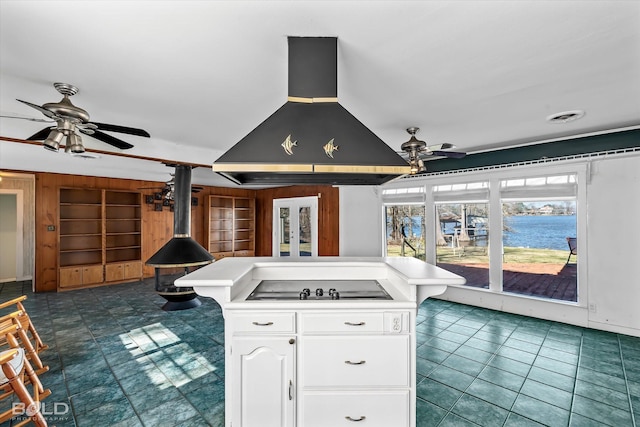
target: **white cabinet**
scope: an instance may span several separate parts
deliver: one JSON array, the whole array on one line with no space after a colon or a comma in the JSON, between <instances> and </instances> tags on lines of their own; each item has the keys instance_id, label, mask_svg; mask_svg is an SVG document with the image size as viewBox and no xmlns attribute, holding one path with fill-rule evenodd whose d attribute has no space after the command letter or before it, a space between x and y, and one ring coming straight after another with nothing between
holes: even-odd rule
<instances>
[{"instance_id":1,"label":"white cabinet","mask_svg":"<svg viewBox=\"0 0 640 427\"><path fill-rule=\"evenodd\" d=\"M297 339L295 332L295 313L289 312L245 311L241 310L228 312L227 335L225 339L230 343L227 372L226 390L226 416L228 425L240 427L295 427L295 367Z\"/></svg>"},{"instance_id":2,"label":"white cabinet","mask_svg":"<svg viewBox=\"0 0 640 427\"><path fill-rule=\"evenodd\" d=\"M295 425L294 400L294 380L295 338L290 338L279 336L242 336L232 338L232 375L233 387L231 420L233 426L252 427L287 427Z\"/></svg>"},{"instance_id":3,"label":"white cabinet","mask_svg":"<svg viewBox=\"0 0 640 427\"><path fill-rule=\"evenodd\" d=\"M412 367L413 355L410 322L411 316L409 311L366 311L346 310L348 311L306 312L301 313L301 331L299 356L301 377L298 384L301 388L299 425L306 427L366 425L376 427L408 427L415 417L411 415L416 409L411 404L414 394L415 372Z\"/></svg>"},{"instance_id":4,"label":"white cabinet","mask_svg":"<svg viewBox=\"0 0 640 427\"><path fill-rule=\"evenodd\" d=\"M227 341L230 345L227 370L227 427L315 427L363 425L378 427L406 427L415 425L415 341L412 337L410 324L415 321L415 312L411 310L306 310L302 308L292 311L231 309L227 313Z\"/></svg>"}]
</instances>

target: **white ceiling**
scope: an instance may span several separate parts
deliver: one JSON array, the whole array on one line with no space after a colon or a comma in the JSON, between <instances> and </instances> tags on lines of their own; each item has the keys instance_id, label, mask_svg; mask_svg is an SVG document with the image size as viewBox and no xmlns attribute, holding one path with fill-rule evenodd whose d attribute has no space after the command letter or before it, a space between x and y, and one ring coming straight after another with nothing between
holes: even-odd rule
<instances>
[{"instance_id":1,"label":"white ceiling","mask_svg":"<svg viewBox=\"0 0 640 427\"><path fill-rule=\"evenodd\" d=\"M209 165L284 103L287 95L287 36L338 36L338 96L341 104L395 150L408 139L407 126L421 127L418 137L430 144L453 142L459 151L476 152L567 136L640 125L640 1L597 1L223 1L0 1L0 114L44 118L38 111L16 101L20 99L40 105L61 100L52 82L75 84L81 90L71 101L89 112L93 121L147 129L150 139L120 134L111 134L135 145L127 154ZM171 171L159 162L136 160L102 154L99 159L89 160L49 152L38 146L0 141L0 168L167 181ZM26 138L47 125L34 121L0 118L0 137ZM233 185L207 168L194 169L194 184ZM578 109L587 112L581 120L554 125L544 119L552 113ZM86 148L110 152L120 151L91 137L84 137Z\"/></svg>"}]
</instances>

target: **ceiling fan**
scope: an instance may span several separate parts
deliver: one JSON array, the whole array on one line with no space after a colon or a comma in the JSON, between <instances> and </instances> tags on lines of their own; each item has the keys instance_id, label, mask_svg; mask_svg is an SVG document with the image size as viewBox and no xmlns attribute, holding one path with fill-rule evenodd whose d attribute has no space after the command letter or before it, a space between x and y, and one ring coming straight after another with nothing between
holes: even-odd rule
<instances>
[{"instance_id":1,"label":"ceiling fan","mask_svg":"<svg viewBox=\"0 0 640 427\"><path fill-rule=\"evenodd\" d=\"M171 179L165 183L165 185L161 187L151 187L137 188L140 190L158 190L158 193L160 193L162 198L168 200L173 200L175 192L175 175L173 172L171 175ZM204 189L204 187L191 185L191 193L197 193Z\"/></svg>"},{"instance_id":2,"label":"ceiling fan","mask_svg":"<svg viewBox=\"0 0 640 427\"><path fill-rule=\"evenodd\" d=\"M43 129L31 136L26 140L43 140L44 147L52 151L58 151L61 142L66 138L65 145L65 152L74 153L81 153L85 151L81 137L77 132L91 136L101 141L120 149L131 149L133 145L107 134L101 131L115 132L145 137L150 137L149 133L144 130L116 125L95 122L91 122L89 114L84 110L72 104L69 98L78 92L78 87L65 83L54 83L55 88L64 98L56 103L47 103L41 106L18 99L17 100L43 113L49 119L41 119L2 115L0 117L15 118L39 122L56 123L55 126Z\"/></svg>"},{"instance_id":3,"label":"ceiling fan","mask_svg":"<svg viewBox=\"0 0 640 427\"><path fill-rule=\"evenodd\" d=\"M411 168L411 174L415 174L425 172L426 170L423 160L429 157L438 157L461 158L467 155L464 152L444 151L456 147L452 144L446 143L428 146L425 141L418 140L415 135L419 130L419 127L410 127L405 130L411 135L410 139L401 145L401 149L398 153L407 160Z\"/></svg>"}]
</instances>

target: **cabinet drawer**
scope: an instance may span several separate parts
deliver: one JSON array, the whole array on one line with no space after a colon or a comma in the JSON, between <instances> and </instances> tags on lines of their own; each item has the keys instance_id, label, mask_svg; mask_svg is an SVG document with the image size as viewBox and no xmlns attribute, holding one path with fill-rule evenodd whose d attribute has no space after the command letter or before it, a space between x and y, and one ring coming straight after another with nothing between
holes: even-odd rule
<instances>
[{"instance_id":1,"label":"cabinet drawer","mask_svg":"<svg viewBox=\"0 0 640 427\"><path fill-rule=\"evenodd\" d=\"M342 426L349 427L362 424L368 427L405 427L409 425L409 416L410 406L408 390L393 392L356 392L305 393L302 411L302 424L306 427L338 427Z\"/></svg>"},{"instance_id":2,"label":"cabinet drawer","mask_svg":"<svg viewBox=\"0 0 640 427\"><path fill-rule=\"evenodd\" d=\"M235 314L230 314L234 334L241 333L295 333L295 313L278 312L268 313L261 312L253 314L249 313Z\"/></svg>"},{"instance_id":3,"label":"cabinet drawer","mask_svg":"<svg viewBox=\"0 0 640 427\"><path fill-rule=\"evenodd\" d=\"M331 337L320 336L306 337L302 338L302 366L303 382L306 387L365 387L369 386L408 387L410 380L410 340L408 335L386 336L353 336Z\"/></svg>"},{"instance_id":4,"label":"cabinet drawer","mask_svg":"<svg viewBox=\"0 0 640 427\"><path fill-rule=\"evenodd\" d=\"M384 317L382 313L365 312L363 313L353 312L351 313L335 313L331 314L325 313L304 313L301 317L301 328L304 333L353 333L357 334L368 333L379 333L383 332Z\"/></svg>"}]
</instances>

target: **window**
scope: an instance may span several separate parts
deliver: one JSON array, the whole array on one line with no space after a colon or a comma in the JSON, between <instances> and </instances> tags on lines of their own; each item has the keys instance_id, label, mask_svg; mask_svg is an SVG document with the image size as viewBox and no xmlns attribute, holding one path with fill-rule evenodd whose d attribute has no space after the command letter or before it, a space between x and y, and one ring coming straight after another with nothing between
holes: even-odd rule
<instances>
[{"instance_id":1,"label":"window","mask_svg":"<svg viewBox=\"0 0 640 427\"><path fill-rule=\"evenodd\" d=\"M425 211L424 204L405 204L403 205L389 205L385 206L386 240L386 252L387 256L411 256L425 260Z\"/></svg>"},{"instance_id":2,"label":"window","mask_svg":"<svg viewBox=\"0 0 640 427\"><path fill-rule=\"evenodd\" d=\"M578 302L580 259L569 245L580 241L580 205L580 197L584 197L585 188L579 186L579 179L586 178L587 166L576 164L495 171L488 180L485 172L443 176L426 177L423 187L383 189L386 218L386 252L388 256L416 256L466 278L466 286L491 291L568 302Z\"/></svg>"},{"instance_id":3,"label":"window","mask_svg":"<svg viewBox=\"0 0 640 427\"><path fill-rule=\"evenodd\" d=\"M577 188L575 174L530 177L519 179L508 179L500 181L502 218L502 291L512 293L568 301L577 301L577 256L569 257L570 249L568 239L577 237L577 204L576 200Z\"/></svg>"},{"instance_id":4,"label":"window","mask_svg":"<svg viewBox=\"0 0 640 427\"><path fill-rule=\"evenodd\" d=\"M488 202L481 203L436 203L436 265L465 277L469 286L485 288L489 288L489 263L488 240L489 235L488 220Z\"/></svg>"}]
</instances>

